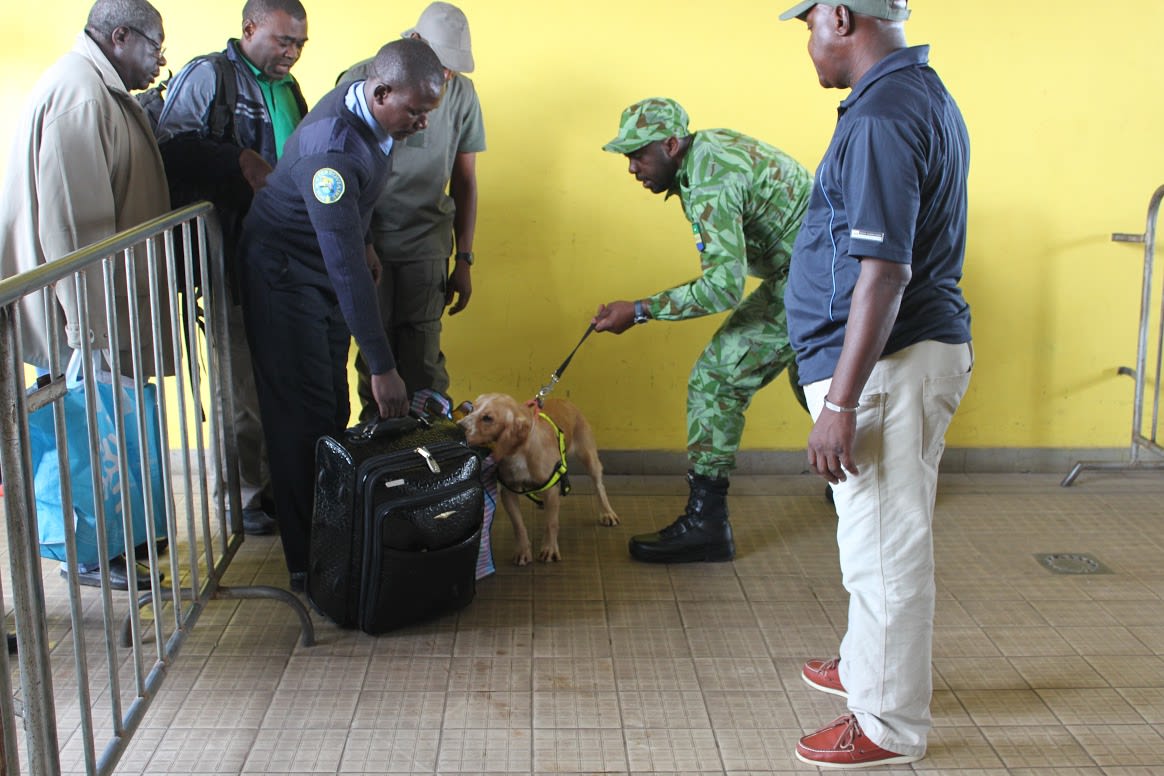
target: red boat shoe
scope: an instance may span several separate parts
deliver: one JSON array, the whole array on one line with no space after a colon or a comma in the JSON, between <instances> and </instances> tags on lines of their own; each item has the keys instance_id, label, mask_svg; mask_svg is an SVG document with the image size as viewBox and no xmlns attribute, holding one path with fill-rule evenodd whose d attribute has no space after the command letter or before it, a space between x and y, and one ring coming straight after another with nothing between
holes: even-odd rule
<instances>
[{"instance_id":1,"label":"red boat shoe","mask_svg":"<svg viewBox=\"0 0 1164 776\"><path fill-rule=\"evenodd\" d=\"M807 661L802 668L802 679L809 685L819 690L845 698L849 697L839 677L839 667L840 657L827 660L820 660L816 659Z\"/></svg>"},{"instance_id":2,"label":"red boat shoe","mask_svg":"<svg viewBox=\"0 0 1164 776\"><path fill-rule=\"evenodd\" d=\"M911 763L920 760L922 756L900 755L881 748L866 737L854 715L848 714L838 718L823 728L800 739L795 752L798 760L821 768L854 769L886 765Z\"/></svg>"}]
</instances>

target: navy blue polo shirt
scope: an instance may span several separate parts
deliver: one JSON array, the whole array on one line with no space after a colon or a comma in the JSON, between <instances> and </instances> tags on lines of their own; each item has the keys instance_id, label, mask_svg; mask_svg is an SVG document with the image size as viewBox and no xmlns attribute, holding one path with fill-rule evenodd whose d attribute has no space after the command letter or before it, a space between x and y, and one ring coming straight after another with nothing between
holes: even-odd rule
<instances>
[{"instance_id":1,"label":"navy blue polo shirt","mask_svg":"<svg viewBox=\"0 0 1164 776\"><path fill-rule=\"evenodd\" d=\"M953 344L970 341L970 310L959 288L966 241L969 138L957 104L928 62L928 45L894 51L869 70L839 107L835 133L816 173L809 207L795 243L785 297L789 332L803 386L832 376L840 355L861 256L912 265L912 274L882 357L927 339Z\"/></svg>"}]
</instances>

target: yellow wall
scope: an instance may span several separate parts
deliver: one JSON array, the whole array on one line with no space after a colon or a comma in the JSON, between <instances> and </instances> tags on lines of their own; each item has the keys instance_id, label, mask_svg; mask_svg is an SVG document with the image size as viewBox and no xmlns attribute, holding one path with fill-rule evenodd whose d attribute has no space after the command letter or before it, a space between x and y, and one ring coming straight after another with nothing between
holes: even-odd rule
<instances>
[{"instance_id":1,"label":"yellow wall","mask_svg":"<svg viewBox=\"0 0 1164 776\"><path fill-rule=\"evenodd\" d=\"M573 347L599 302L641 296L691 277L699 269L679 205L645 193L626 173L624 160L598 149L614 133L620 109L643 96L668 95L680 100L692 117L692 128L727 126L762 137L814 168L829 138L841 92L819 89L805 50L805 25L775 18L790 0L717 3L665 0L571 3L461 0L473 29L477 84L486 114L489 150L478 158L481 199L471 308L446 323L446 346L457 400L495 389L528 398ZM932 62L961 104L972 138L971 225L964 288L973 310L978 364L971 389L949 434L950 445L974 447L1078 447L1123 445L1131 413L1131 380L1115 376L1116 367L1134 361L1142 248L1110 242L1111 231L1142 231L1148 197L1164 181L1159 30L1164 21L1160 0L1129 0L1115 13L1078 0L1040 0L985 9L980 3L916 0L907 31L911 43L933 43ZM604 448L680 449L686 373L718 320L652 324L620 336L595 336L584 345L557 390L585 408ZM412 25L426 0L401 3L308 3L310 43L296 71L310 102L322 95L339 71ZM44 0L5 8L6 47L0 57L0 101L11 109L0 123L0 146L7 147L25 92L44 66L69 47L89 8L86 3ZM160 0L173 70L237 33L241 2ZM750 412L746 448L802 448L809 425L782 380L761 393Z\"/></svg>"}]
</instances>

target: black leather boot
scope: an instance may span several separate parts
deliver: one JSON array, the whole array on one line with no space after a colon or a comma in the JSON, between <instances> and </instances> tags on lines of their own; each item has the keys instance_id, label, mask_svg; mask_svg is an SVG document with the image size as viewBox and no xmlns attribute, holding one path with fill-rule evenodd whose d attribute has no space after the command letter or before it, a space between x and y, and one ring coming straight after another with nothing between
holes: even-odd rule
<instances>
[{"instance_id":1,"label":"black leather boot","mask_svg":"<svg viewBox=\"0 0 1164 776\"><path fill-rule=\"evenodd\" d=\"M726 498L729 482L727 478L710 478L687 472L690 494L685 511L670 525L655 533L633 536L628 544L631 557L644 562L659 563L714 562L731 561L734 557L734 546L726 502Z\"/></svg>"}]
</instances>

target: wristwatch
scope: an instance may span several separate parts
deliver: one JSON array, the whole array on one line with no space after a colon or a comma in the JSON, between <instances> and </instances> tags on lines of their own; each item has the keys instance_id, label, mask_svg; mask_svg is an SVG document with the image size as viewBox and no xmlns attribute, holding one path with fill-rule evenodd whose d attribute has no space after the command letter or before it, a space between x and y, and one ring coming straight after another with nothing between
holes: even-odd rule
<instances>
[{"instance_id":1,"label":"wristwatch","mask_svg":"<svg viewBox=\"0 0 1164 776\"><path fill-rule=\"evenodd\" d=\"M456 252L454 257L455 261L463 261L472 266L474 262L474 254L471 252Z\"/></svg>"},{"instance_id":2,"label":"wristwatch","mask_svg":"<svg viewBox=\"0 0 1164 776\"><path fill-rule=\"evenodd\" d=\"M636 300L634 303L634 324L643 324L650 320L650 319L642 300Z\"/></svg>"}]
</instances>

